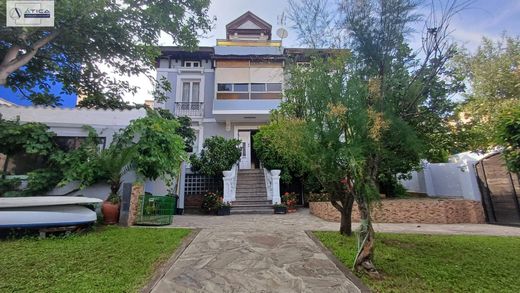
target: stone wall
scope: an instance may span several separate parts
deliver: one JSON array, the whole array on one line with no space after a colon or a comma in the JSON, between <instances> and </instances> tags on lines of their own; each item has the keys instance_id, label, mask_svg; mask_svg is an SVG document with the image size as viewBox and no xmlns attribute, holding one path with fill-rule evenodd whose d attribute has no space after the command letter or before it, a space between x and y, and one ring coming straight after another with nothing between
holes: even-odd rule
<instances>
[{"instance_id":1,"label":"stone wall","mask_svg":"<svg viewBox=\"0 0 520 293\"><path fill-rule=\"evenodd\" d=\"M484 211L480 202L461 199L387 199L376 203L372 209L372 217L374 222L379 223L420 223L441 224L464 223L485 223ZM309 205L310 213L323 219L330 221L340 221L340 213L334 208L330 202L311 202ZM352 219L355 223L359 221L359 212L356 204L354 203L352 214Z\"/></svg>"}]
</instances>

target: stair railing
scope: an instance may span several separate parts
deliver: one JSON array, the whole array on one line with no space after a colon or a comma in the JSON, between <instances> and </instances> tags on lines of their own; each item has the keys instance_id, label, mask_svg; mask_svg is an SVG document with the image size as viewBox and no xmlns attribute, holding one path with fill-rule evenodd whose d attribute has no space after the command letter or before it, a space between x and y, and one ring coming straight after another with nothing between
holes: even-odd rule
<instances>
[{"instance_id":1,"label":"stair railing","mask_svg":"<svg viewBox=\"0 0 520 293\"><path fill-rule=\"evenodd\" d=\"M224 188L223 201L226 202L231 202L236 200L236 189L237 183L238 167L238 163L234 165L233 165L232 169L227 171L223 171L223 184Z\"/></svg>"},{"instance_id":2,"label":"stair railing","mask_svg":"<svg viewBox=\"0 0 520 293\"><path fill-rule=\"evenodd\" d=\"M270 171L263 167L265 180L267 195L268 199L273 201L271 202L274 204L279 204L281 203L280 192L280 185L279 183L281 170L272 170Z\"/></svg>"}]
</instances>

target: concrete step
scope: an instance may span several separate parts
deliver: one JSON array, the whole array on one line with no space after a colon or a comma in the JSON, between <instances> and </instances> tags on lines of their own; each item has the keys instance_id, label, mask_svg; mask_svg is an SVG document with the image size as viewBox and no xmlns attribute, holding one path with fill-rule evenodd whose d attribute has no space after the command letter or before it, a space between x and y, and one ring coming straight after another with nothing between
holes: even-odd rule
<instances>
[{"instance_id":1,"label":"concrete step","mask_svg":"<svg viewBox=\"0 0 520 293\"><path fill-rule=\"evenodd\" d=\"M245 196L241 195L243 196L236 196L235 200L238 201L268 201L267 196L258 195L260 196L253 195L249 196Z\"/></svg>"},{"instance_id":2,"label":"concrete step","mask_svg":"<svg viewBox=\"0 0 520 293\"><path fill-rule=\"evenodd\" d=\"M254 207L237 207L233 206L231 209L231 214L269 214L274 213L273 208L272 206Z\"/></svg>"},{"instance_id":3,"label":"concrete step","mask_svg":"<svg viewBox=\"0 0 520 293\"><path fill-rule=\"evenodd\" d=\"M257 201L244 203L243 201L239 201L239 202L234 201L231 205L234 207L232 208L273 208L272 205L273 204Z\"/></svg>"},{"instance_id":4,"label":"concrete step","mask_svg":"<svg viewBox=\"0 0 520 293\"><path fill-rule=\"evenodd\" d=\"M255 192L249 192L247 193L236 193L235 196L237 198L242 198L259 197L263 197L265 200L267 197L267 193Z\"/></svg>"},{"instance_id":5,"label":"concrete step","mask_svg":"<svg viewBox=\"0 0 520 293\"><path fill-rule=\"evenodd\" d=\"M238 174L264 174L264 173L263 169L240 169L239 171L238 169Z\"/></svg>"},{"instance_id":6,"label":"concrete step","mask_svg":"<svg viewBox=\"0 0 520 293\"><path fill-rule=\"evenodd\" d=\"M265 186L237 186L236 191L239 192L255 192L253 191L265 192L266 190Z\"/></svg>"}]
</instances>

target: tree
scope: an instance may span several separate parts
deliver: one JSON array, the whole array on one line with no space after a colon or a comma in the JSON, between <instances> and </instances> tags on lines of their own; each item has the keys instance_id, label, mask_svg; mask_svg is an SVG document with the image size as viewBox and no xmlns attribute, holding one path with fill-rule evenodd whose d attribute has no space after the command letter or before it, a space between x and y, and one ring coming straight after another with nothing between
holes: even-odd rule
<instances>
[{"instance_id":1,"label":"tree","mask_svg":"<svg viewBox=\"0 0 520 293\"><path fill-rule=\"evenodd\" d=\"M192 166L192 170L208 176L222 176L222 172L230 169L237 163L241 156L241 151L239 147L241 143L239 139L227 139L221 136L213 136L206 139L203 144L203 148L199 155L194 154L189 158Z\"/></svg>"},{"instance_id":2,"label":"tree","mask_svg":"<svg viewBox=\"0 0 520 293\"><path fill-rule=\"evenodd\" d=\"M518 100L515 105L508 109L504 109L497 119L497 142L504 147L504 155L507 167L511 172L515 172L520 177L520 100Z\"/></svg>"},{"instance_id":3,"label":"tree","mask_svg":"<svg viewBox=\"0 0 520 293\"><path fill-rule=\"evenodd\" d=\"M370 202L377 194L381 175L394 175L397 170L410 170L419 165L419 158L431 154L439 157L440 150L428 140L442 142L447 132L447 121L452 106L447 102L449 93L458 88L458 80L453 78L446 65L456 51L449 38L449 22L454 15L467 6L468 1L450 1L442 7L441 14L432 8L432 12L425 20L421 55L414 53L406 42L406 37L411 30L411 25L422 19L418 12L418 2L410 0L343 0L337 10L339 20L335 31L349 33L343 37L346 41L343 45L353 56L348 63L336 58L337 65L333 62L313 63L307 70L291 72L291 80L287 94L288 109L314 127L306 139L307 147L313 146L308 141L317 141L311 161L317 163L316 172L323 172L318 177L331 195L331 202L341 212L342 218L350 217L353 199L357 202L362 221L360 235L361 246L355 262L355 267L374 273L373 259L374 235L370 218ZM343 219L342 232L349 234L350 219ZM402 158L402 160L391 160L392 156Z\"/></svg>"},{"instance_id":4,"label":"tree","mask_svg":"<svg viewBox=\"0 0 520 293\"><path fill-rule=\"evenodd\" d=\"M137 86L111 78L100 66L102 63L109 66L116 74L123 75L145 74L152 80L149 71L154 68L156 58L160 53L157 46L162 31L172 37L173 43L192 48L196 45L198 34L209 31L211 23L208 17L209 0L191 0L187 1L157 0L146 1L126 0L122 1L108 0L55 0L55 27L5 27L6 1L0 2L0 19L3 28L0 32L0 84L26 93L27 98L32 98L33 88L38 87L39 94L48 95L52 84L58 82L63 84L63 92L70 94L80 94L89 100L103 98L114 101L122 101L122 95L127 92L135 92Z\"/></svg>"},{"instance_id":5,"label":"tree","mask_svg":"<svg viewBox=\"0 0 520 293\"><path fill-rule=\"evenodd\" d=\"M484 37L482 43L474 54L462 49L456 57L454 66L468 84L468 90L465 94L465 99L458 109L455 132L458 136L459 148L463 150L474 150L487 151L497 146L502 141L497 139L496 131L498 120L502 113L515 106L520 100L520 38L505 36L495 42Z\"/></svg>"},{"instance_id":6,"label":"tree","mask_svg":"<svg viewBox=\"0 0 520 293\"><path fill-rule=\"evenodd\" d=\"M176 120L162 118L159 114L153 111L149 111L146 117L140 118L133 121L115 137L114 145L120 149L133 148L135 154L132 159L136 172L146 178L155 179L160 178L166 181L169 186L174 182L170 181L179 174L181 163L188 159L185 149L184 139L177 133L180 125Z\"/></svg>"}]
</instances>

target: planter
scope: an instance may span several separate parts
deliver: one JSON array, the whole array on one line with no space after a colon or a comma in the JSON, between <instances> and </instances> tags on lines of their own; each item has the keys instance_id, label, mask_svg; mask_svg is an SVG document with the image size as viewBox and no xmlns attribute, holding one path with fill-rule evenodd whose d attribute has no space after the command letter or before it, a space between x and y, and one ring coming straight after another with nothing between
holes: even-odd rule
<instances>
[{"instance_id":1,"label":"planter","mask_svg":"<svg viewBox=\"0 0 520 293\"><path fill-rule=\"evenodd\" d=\"M230 213L231 207L222 207L217 210L217 216L225 216L230 215Z\"/></svg>"},{"instance_id":2,"label":"planter","mask_svg":"<svg viewBox=\"0 0 520 293\"><path fill-rule=\"evenodd\" d=\"M297 211L296 207L292 206L288 206L290 207L287 207L287 211L288 213L292 213Z\"/></svg>"},{"instance_id":3,"label":"planter","mask_svg":"<svg viewBox=\"0 0 520 293\"><path fill-rule=\"evenodd\" d=\"M112 203L108 201L104 201L101 208L103 216L104 222L104 223L109 225L112 224L117 224L119 220L119 213L120 205L119 203L115 204Z\"/></svg>"},{"instance_id":4,"label":"planter","mask_svg":"<svg viewBox=\"0 0 520 293\"><path fill-rule=\"evenodd\" d=\"M274 213L277 214L286 214L287 212L287 207L282 206L280 207L274 207Z\"/></svg>"}]
</instances>

